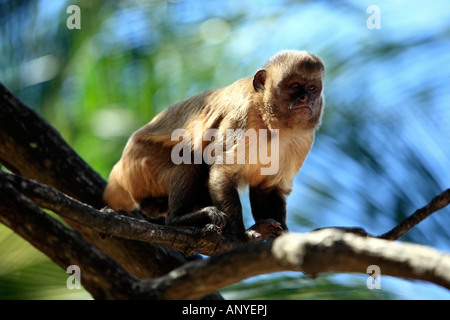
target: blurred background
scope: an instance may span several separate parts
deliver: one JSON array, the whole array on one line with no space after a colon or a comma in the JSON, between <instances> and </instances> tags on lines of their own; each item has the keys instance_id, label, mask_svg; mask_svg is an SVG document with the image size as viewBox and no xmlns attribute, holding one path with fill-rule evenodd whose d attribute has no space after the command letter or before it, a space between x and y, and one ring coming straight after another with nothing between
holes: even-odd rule
<instances>
[{"instance_id":1,"label":"blurred background","mask_svg":"<svg viewBox=\"0 0 450 320\"><path fill-rule=\"evenodd\" d=\"M295 181L294 190L288 200L288 224L292 232L306 232L314 228L330 226L361 226L374 235L382 234L450 186L450 2L446 1L368 1L260 1L238 0L219 1L191 0L187 1L139 0L107 1L0 0L0 81L52 124L79 154L106 179L113 165L117 161L130 134L167 106L204 90L226 86L240 78L254 74L270 56L282 49L304 49L319 55L326 64L326 106L323 122L312 150ZM227 299L450 299L450 291L428 283L384 277L381 269L381 290L369 290L366 285L367 276L362 269L361 274L320 275L316 280L294 272L279 273L252 278L221 291ZM91 299L85 290L67 290L67 273L7 228L0 224L0 299ZM446 253L450 252L450 208L446 208L428 218L400 240L431 246ZM68 29L66 23L72 14L67 8L74 3L81 9L81 29ZM367 21L374 12L366 12L369 5L377 5L380 11L381 29L368 29ZM253 223L244 190L242 196L247 226Z\"/></svg>"}]
</instances>

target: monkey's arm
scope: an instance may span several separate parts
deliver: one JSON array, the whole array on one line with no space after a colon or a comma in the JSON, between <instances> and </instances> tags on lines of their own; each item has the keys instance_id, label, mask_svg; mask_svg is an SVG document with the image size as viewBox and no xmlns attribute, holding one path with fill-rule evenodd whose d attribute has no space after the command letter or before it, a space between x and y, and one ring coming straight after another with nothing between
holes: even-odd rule
<instances>
[{"instance_id":1,"label":"monkey's arm","mask_svg":"<svg viewBox=\"0 0 450 320\"><path fill-rule=\"evenodd\" d=\"M260 234L262 239L279 236L284 231L288 231L286 223L286 194L280 188L274 187L270 188L250 187L249 194L252 212L256 224L248 230L254 230ZM248 237L255 236L248 232Z\"/></svg>"},{"instance_id":2,"label":"monkey's arm","mask_svg":"<svg viewBox=\"0 0 450 320\"><path fill-rule=\"evenodd\" d=\"M226 166L218 165L213 165L210 170L209 183L209 190L212 200L213 205L226 214L227 218L227 222L223 231L224 235L235 237L240 240L246 240L244 235L245 229L242 216L242 209L240 199L232 173L228 172Z\"/></svg>"}]
</instances>

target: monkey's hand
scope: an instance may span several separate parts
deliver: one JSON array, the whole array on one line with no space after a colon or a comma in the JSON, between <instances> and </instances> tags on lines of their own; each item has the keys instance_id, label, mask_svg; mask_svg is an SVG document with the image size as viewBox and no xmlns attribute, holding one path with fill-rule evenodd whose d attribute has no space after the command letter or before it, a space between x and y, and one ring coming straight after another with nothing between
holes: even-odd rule
<instances>
[{"instance_id":1,"label":"monkey's hand","mask_svg":"<svg viewBox=\"0 0 450 320\"><path fill-rule=\"evenodd\" d=\"M270 238L274 238L279 236L282 234L283 230L280 223L272 219L265 219L257 221L252 227L245 231L245 236L248 241L257 241L266 240Z\"/></svg>"},{"instance_id":2,"label":"monkey's hand","mask_svg":"<svg viewBox=\"0 0 450 320\"><path fill-rule=\"evenodd\" d=\"M211 221L211 224L215 225L222 229L225 227L227 220L227 216L224 212L220 211L217 207L213 206L203 208L196 212L199 216L203 216L207 218Z\"/></svg>"}]
</instances>

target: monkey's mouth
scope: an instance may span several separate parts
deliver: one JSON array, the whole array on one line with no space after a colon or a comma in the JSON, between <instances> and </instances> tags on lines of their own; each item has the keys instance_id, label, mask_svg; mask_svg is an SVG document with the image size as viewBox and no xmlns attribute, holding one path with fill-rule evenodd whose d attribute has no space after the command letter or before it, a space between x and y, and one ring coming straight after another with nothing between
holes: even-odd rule
<instances>
[{"instance_id":1,"label":"monkey's mouth","mask_svg":"<svg viewBox=\"0 0 450 320\"><path fill-rule=\"evenodd\" d=\"M312 106L306 105L298 105L292 104L289 109L293 112L296 113L307 114L311 114L313 111L311 107Z\"/></svg>"}]
</instances>

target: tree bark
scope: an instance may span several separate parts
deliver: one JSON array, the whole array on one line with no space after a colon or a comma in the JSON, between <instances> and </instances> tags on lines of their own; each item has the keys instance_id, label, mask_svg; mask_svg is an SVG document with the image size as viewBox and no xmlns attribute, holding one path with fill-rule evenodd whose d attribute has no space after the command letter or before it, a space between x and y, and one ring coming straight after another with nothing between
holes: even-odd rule
<instances>
[{"instance_id":1,"label":"tree bark","mask_svg":"<svg viewBox=\"0 0 450 320\"><path fill-rule=\"evenodd\" d=\"M106 183L92 168L83 161L64 140L56 130L37 114L23 103L0 83L0 161L6 168L15 173L55 188L80 201L96 208L102 208L102 194ZM95 230L76 223L71 220L66 220L69 225L81 232L84 238L115 259L129 271L136 276L142 278L151 278L158 277L185 263L186 259L180 252L166 246L114 237L105 238Z\"/></svg>"}]
</instances>

